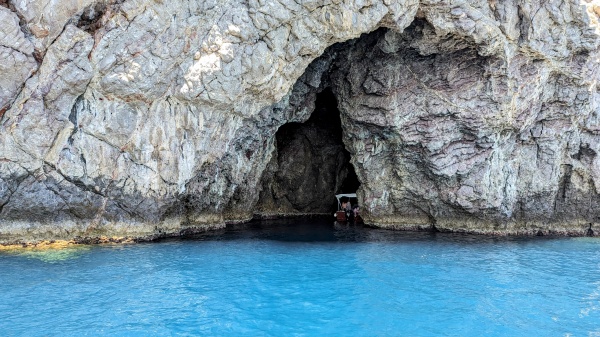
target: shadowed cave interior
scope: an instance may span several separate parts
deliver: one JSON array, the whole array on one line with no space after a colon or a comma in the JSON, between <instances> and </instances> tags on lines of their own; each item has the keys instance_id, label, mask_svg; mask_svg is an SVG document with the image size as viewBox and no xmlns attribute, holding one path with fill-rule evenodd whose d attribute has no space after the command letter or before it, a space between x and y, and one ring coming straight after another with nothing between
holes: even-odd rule
<instances>
[{"instance_id":1,"label":"shadowed cave interior","mask_svg":"<svg viewBox=\"0 0 600 337\"><path fill-rule=\"evenodd\" d=\"M328 213L336 210L337 206L335 194L356 192L360 184L353 167L350 162L350 153L345 149L342 139L342 126L336 98L332 90L328 88L316 95L315 109L308 120L304 123L289 123L280 127L276 134L276 152L263 178L263 189L259 203L259 208L266 212L285 213Z\"/></svg>"}]
</instances>

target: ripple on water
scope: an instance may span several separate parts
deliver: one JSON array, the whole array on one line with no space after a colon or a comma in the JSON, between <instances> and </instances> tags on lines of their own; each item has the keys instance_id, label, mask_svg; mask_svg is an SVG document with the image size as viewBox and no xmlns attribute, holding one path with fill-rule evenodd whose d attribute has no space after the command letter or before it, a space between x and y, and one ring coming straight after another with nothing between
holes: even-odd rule
<instances>
[{"instance_id":1,"label":"ripple on water","mask_svg":"<svg viewBox=\"0 0 600 337\"><path fill-rule=\"evenodd\" d=\"M600 335L600 240L596 238L496 238L467 235L393 232L312 221L308 222L266 222L244 226L232 226L225 231L209 233L185 240L167 240L159 243L124 246L84 246L66 250L25 251L0 254L0 330L5 336L162 335L310 335L371 336L375 335L444 336L511 336Z\"/></svg>"}]
</instances>

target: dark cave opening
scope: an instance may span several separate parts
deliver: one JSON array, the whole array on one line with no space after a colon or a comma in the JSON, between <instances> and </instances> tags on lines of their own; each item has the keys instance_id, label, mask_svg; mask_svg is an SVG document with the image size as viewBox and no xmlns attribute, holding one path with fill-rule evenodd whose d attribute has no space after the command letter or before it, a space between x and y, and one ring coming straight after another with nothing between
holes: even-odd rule
<instances>
[{"instance_id":1,"label":"dark cave opening","mask_svg":"<svg viewBox=\"0 0 600 337\"><path fill-rule=\"evenodd\" d=\"M327 88L316 95L315 108L308 120L303 123L289 123L280 127L276 134L277 157L273 160L271 176L263 184L263 194L260 198L264 209L266 204L281 213L328 213L337 210L337 201L334 194L345 193L355 193L361 184L350 161L350 154L345 148L342 140L343 134L340 113L337 107L337 100L331 89Z\"/></svg>"}]
</instances>

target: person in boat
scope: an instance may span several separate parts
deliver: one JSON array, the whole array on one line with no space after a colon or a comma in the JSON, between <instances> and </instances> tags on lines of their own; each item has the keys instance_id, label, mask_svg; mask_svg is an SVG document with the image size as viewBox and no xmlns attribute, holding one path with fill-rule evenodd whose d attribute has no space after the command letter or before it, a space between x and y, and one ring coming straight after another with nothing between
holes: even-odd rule
<instances>
[{"instance_id":1,"label":"person in boat","mask_svg":"<svg viewBox=\"0 0 600 337\"><path fill-rule=\"evenodd\" d=\"M343 208L347 213L352 212L352 208L350 200L348 200Z\"/></svg>"},{"instance_id":2,"label":"person in boat","mask_svg":"<svg viewBox=\"0 0 600 337\"><path fill-rule=\"evenodd\" d=\"M351 209L350 201L348 200L342 200L341 207L341 209L340 210L345 212L346 217L346 221L350 221Z\"/></svg>"},{"instance_id":3,"label":"person in boat","mask_svg":"<svg viewBox=\"0 0 600 337\"><path fill-rule=\"evenodd\" d=\"M362 218L360 217L359 210L359 206L357 205L355 205L353 209L353 219L355 223L362 223Z\"/></svg>"},{"instance_id":4,"label":"person in boat","mask_svg":"<svg viewBox=\"0 0 600 337\"><path fill-rule=\"evenodd\" d=\"M346 218L347 218L349 222L354 222L355 217L354 208L355 206L356 208L356 204L353 206L350 199L348 199L344 209L346 213Z\"/></svg>"},{"instance_id":5,"label":"person in boat","mask_svg":"<svg viewBox=\"0 0 600 337\"><path fill-rule=\"evenodd\" d=\"M349 205L349 201L342 201L341 208L341 210L346 212L346 215L349 215L348 209Z\"/></svg>"}]
</instances>

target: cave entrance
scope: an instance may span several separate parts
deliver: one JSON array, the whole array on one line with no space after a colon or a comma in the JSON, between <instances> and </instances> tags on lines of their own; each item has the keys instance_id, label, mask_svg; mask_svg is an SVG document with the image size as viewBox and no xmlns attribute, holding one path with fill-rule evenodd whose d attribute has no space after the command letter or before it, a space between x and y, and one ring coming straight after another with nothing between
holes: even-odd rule
<instances>
[{"instance_id":1,"label":"cave entrance","mask_svg":"<svg viewBox=\"0 0 600 337\"><path fill-rule=\"evenodd\" d=\"M350 161L350 153L345 149L342 139L342 130L340 113L337 107L337 100L331 89L327 88L317 94L314 111L305 123L289 123L280 127L276 134L276 141L277 153L272 160L263 181L263 190L259 204L263 211L271 213L329 213L337 210L337 200L334 194L345 193L355 193L361 184Z\"/></svg>"}]
</instances>

